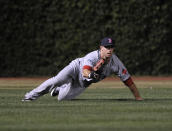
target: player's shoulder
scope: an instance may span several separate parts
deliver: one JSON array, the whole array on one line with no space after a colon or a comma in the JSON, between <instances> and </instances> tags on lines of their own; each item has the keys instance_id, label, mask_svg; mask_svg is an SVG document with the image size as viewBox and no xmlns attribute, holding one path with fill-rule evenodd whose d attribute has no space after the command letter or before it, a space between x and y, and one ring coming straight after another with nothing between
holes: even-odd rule
<instances>
[{"instance_id":1,"label":"player's shoulder","mask_svg":"<svg viewBox=\"0 0 172 131\"><path fill-rule=\"evenodd\" d=\"M112 57L112 61L116 63L118 63L120 61L119 57L115 54L113 52Z\"/></svg>"},{"instance_id":2,"label":"player's shoulder","mask_svg":"<svg viewBox=\"0 0 172 131\"><path fill-rule=\"evenodd\" d=\"M99 58L99 50L95 50L95 51L90 52L87 54L86 54L85 58L93 58L91 59Z\"/></svg>"},{"instance_id":3,"label":"player's shoulder","mask_svg":"<svg viewBox=\"0 0 172 131\"><path fill-rule=\"evenodd\" d=\"M113 59L119 59L117 55L113 53L112 56Z\"/></svg>"},{"instance_id":4,"label":"player's shoulder","mask_svg":"<svg viewBox=\"0 0 172 131\"><path fill-rule=\"evenodd\" d=\"M95 64L100 58L100 54L99 50L94 50L96 51L93 51L87 54L83 59L86 63L86 64L90 63L92 64L90 65L95 65ZM88 62L89 63L87 63L87 62Z\"/></svg>"}]
</instances>

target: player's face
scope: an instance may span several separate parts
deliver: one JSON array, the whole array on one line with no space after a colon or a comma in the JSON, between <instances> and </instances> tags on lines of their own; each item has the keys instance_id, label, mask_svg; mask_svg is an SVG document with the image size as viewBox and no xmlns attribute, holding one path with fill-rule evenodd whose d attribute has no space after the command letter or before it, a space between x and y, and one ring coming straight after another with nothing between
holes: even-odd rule
<instances>
[{"instance_id":1,"label":"player's face","mask_svg":"<svg viewBox=\"0 0 172 131\"><path fill-rule=\"evenodd\" d=\"M100 46L101 54L102 59L103 58L107 58L111 57L114 50L114 46Z\"/></svg>"}]
</instances>

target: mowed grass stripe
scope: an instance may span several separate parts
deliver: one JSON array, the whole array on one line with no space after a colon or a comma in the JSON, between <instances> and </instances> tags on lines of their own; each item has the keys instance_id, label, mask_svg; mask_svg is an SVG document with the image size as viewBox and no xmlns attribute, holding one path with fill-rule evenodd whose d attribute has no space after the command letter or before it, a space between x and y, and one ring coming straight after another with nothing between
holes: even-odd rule
<instances>
[{"instance_id":1,"label":"mowed grass stripe","mask_svg":"<svg viewBox=\"0 0 172 131\"><path fill-rule=\"evenodd\" d=\"M133 130L145 130L168 131L172 130L172 94L171 96L172 88L172 83L169 81L150 82L135 81L139 89L141 94L145 100L140 102L134 100L133 97L128 88L125 87L122 82L118 81L111 82L102 82L94 84L75 100L58 102L55 97L53 98L48 94L33 102L26 103L20 102L26 92L34 88L38 85L44 81L17 81L19 82L14 81L4 82L0 81L0 130L62 130L71 130L75 131L80 130L119 130Z\"/></svg>"},{"instance_id":2,"label":"mowed grass stripe","mask_svg":"<svg viewBox=\"0 0 172 131\"><path fill-rule=\"evenodd\" d=\"M70 101L63 101L59 102L48 94L40 98L36 101L25 103L27 102L20 102L26 92L32 89L38 85L38 83L34 83L30 84L28 82L20 84L21 83L14 83L9 86L7 82L5 86L0 82L0 130L17 130L15 131L24 130L48 130L73 131L90 130L99 131L103 130L134 131L141 131L145 130L158 131L172 131L172 96L171 94L172 90L170 82L165 84L154 83L148 82L149 83L139 81L138 85L143 85L143 88L139 88L141 94L145 100L143 101L135 101L133 97L128 88L127 88L119 81L113 82L105 82L94 84L89 88L82 94L74 100ZM119 88L107 88L109 87L113 87L114 85ZM152 88L149 87L151 84Z\"/></svg>"},{"instance_id":3,"label":"mowed grass stripe","mask_svg":"<svg viewBox=\"0 0 172 131\"><path fill-rule=\"evenodd\" d=\"M14 88L18 89L22 88L27 89L25 88L31 89L35 88L41 84L41 83L45 81L41 80L36 80L32 79L26 80L21 80L21 81L17 79L18 80L4 80L0 79L0 88L3 89L10 88L10 89ZM172 88L172 81L143 81L137 80L139 81L135 81L135 85L136 84L138 88L151 88L149 89L156 88ZM89 88L125 88L126 86L120 81L103 81L96 83L92 84Z\"/></svg>"}]
</instances>

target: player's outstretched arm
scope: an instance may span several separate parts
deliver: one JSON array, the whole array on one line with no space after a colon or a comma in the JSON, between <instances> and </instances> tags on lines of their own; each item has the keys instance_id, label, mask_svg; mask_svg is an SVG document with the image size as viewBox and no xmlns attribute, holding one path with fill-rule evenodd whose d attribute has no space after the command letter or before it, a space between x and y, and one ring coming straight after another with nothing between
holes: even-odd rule
<instances>
[{"instance_id":1,"label":"player's outstretched arm","mask_svg":"<svg viewBox=\"0 0 172 131\"><path fill-rule=\"evenodd\" d=\"M125 85L129 87L129 88L133 94L136 100L143 100L143 99L140 95L138 90L136 86L132 80L130 76L130 78L128 80L124 81Z\"/></svg>"},{"instance_id":2,"label":"player's outstretched arm","mask_svg":"<svg viewBox=\"0 0 172 131\"><path fill-rule=\"evenodd\" d=\"M140 95L138 90L135 84L134 83L132 84L129 86L128 86L131 91L135 97L136 100L143 100L143 99Z\"/></svg>"}]
</instances>

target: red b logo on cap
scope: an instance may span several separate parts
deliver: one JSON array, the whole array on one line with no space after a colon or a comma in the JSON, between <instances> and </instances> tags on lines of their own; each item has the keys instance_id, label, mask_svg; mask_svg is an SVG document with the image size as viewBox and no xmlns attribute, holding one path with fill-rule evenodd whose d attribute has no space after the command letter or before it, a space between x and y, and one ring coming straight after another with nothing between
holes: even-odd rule
<instances>
[{"instance_id":1,"label":"red b logo on cap","mask_svg":"<svg viewBox=\"0 0 172 131\"><path fill-rule=\"evenodd\" d=\"M110 43L112 43L112 39L109 38L108 41Z\"/></svg>"}]
</instances>

